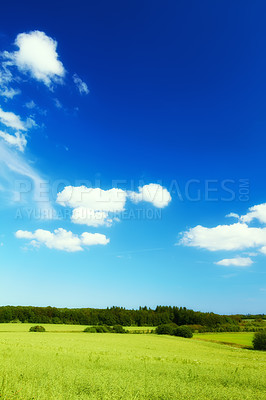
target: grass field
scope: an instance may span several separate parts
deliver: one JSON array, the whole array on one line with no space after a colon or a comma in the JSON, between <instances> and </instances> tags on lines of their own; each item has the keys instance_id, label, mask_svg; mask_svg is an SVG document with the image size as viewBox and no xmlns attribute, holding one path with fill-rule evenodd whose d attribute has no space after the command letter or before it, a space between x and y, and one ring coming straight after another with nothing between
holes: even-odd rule
<instances>
[{"instance_id":1,"label":"grass field","mask_svg":"<svg viewBox=\"0 0 266 400\"><path fill-rule=\"evenodd\" d=\"M53 324L39 324L43 326L44 326L46 331L49 332L64 332L68 333L73 332L83 332L83 330L88 326L86 325L75 325ZM35 325L37 324L29 323L0 323L0 332L28 332L30 327ZM154 330L157 328L155 327L148 327L131 326L129 327L123 327L127 330L132 331L149 331Z\"/></svg>"},{"instance_id":2,"label":"grass field","mask_svg":"<svg viewBox=\"0 0 266 400\"><path fill-rule=\"evenodd\" d=\"M28 333L29 324L0 324L0 400L26 400L119 399L131 400L135 399L160 400L214 400L264 400L266 387L265 366L266 356L264 352L241 349L210 342L166 336L152 335L100 334L86 334L81 332L82 326L46 325L46 333Z\"/></svg>"},{"instance_id":3,"label":"grass field","mask_svg":"<svg viewBox=\"0 0 266 400\"><path fill-rule=\"evenodd\" d=\"M252 341L254 334L255 333L247 332L240 332L234 333L230 332L226 332L224 333L204 333L194 334L193 338L196 339L204 340L222 343L235 344L244 347L252 347Z\"/></svg>"}]
</instances>

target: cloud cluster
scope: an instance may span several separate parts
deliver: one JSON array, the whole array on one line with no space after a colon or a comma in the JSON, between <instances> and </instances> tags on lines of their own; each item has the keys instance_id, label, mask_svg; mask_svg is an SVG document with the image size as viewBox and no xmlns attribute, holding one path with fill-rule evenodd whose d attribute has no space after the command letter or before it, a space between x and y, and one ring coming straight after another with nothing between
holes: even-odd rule
<instances>
[{"instance_id":1,"label":"cloud cluster","mask_svg":"<svg viewBox=\"0 0 266 400\"><path fill-rule=\"evenodd\" d=\"M42 82L52 90L54 83L62 83L65 72L64 67L58 56L57 50L57 42L48 36L43 32L37 31L33 31L28 33L21 33L16 37L15 44L19 49L13 52L3 51L0 56L5 60L1 63L0 72L0 95L7 99L11 99L16 95L21 93L20 89L14 89L9 85L20 80L13 71L14 67L21 73L30 75L33 78ZM5 131L1 130L0 136L9 146L13 146L20 151L23 152L27 143L26 136L26 132L33 127L37 127L36 122L29 116L24 123L21 117L10 111L4 111L0 106L0 123L8 129L15 130L16 132ZM25 104L28 109L36 108L35 103L32 101Z\"/></svg>"},{"instance_id":2,"label":"cloud cluster","mask_svg":"<svg viewBox=\"0 0 266 400\"><path fill-rule=\"evenodd\" d=\"M6 102L21 93L20 89L10 87L15 83L25 81L25 77L29 77L44 84L53 91L56 83L63 84L66 70L59 58L57 50L57 42L43 32L37 30L26 33L20 33L16 38L15 42L16 50L11 52L5 51L0 55L3 61L0 67L0 96L4 97ZM94 227L103 226L111 226L114 221L118 219L114 214L124 211L127 200L137 203L142 202L147 202L158 208L165 208L171 200L170 193L159 184L149 184L141 187L135 192L114 188L103 190L99 188L90 188L83 186L77 187L67 186L57 195L57 203L63 206L72 208L72 222L76 224L83 224ZM30 165L25 156L15 150L23 152L27 143L27 136L30 129L38 126L32 116L22 118L10 110L0 107L0 158L1 178L7 186L14 181L14 176L27 176L31 181L29 192L24 197L28 200L31 195L42 216L43 214L52 219L56 214L48 198L39 198L39 189L45 185L44 181L36 170ZM109 241L104 234L83 232L80 236L60 228L52 232L47 230L39 229L34 232L22 231L17 231L16 238L29 240L33 246L43 245L49 248L73 252L83 250L84 247L99 244L106 245ZM89 91L87 84L75 73L72 77L75 86L81 95L87 95ZM45 115L32 99L31 101L23 102L24 111L35 112ZM55 107L63 108L62 103L54 97ZM18 195L19 191L13 190L14 198Z\"/></svg>"},{"instance_id":3,"label":"cloud cluster","mask_svg":"<svg viewBox=\"0 0 266 400\"><path fill-rule=\"evenodd\" d=\"M261 228L249 227L247 224L238 222L230 225L221 225L211 228L204 227L199 225L183 233L181 241L181 244L188 246L196 247L206 249L212 251L227 250L225 251L241 250L251 248L257 248L266 245L266 228Z\"/></svg>"},{"instance_id":4,"label":"cloud cluster","mask_svg":"<svg viewBox=\"0 0 266 400\"><path fill-rule=\"evenodd\" d=\"M18 34L15 40L16 51L11 52L7 51L3 51L0 55L3 61L0 66L0 95L7 100L13 99L13 97L21 93L21 89L10 87L14 83L22 82L19 73L29 76L34 79L45 84L49 89L53 90L56 83L63 84L66 73L64 65L60 60L57 50L57 42L42 31L35 30L27 33L26 32ZM26 137L26 133L30 128L38 126L30 116L24 123L19 116L10 111L4 111L0 106L0 123L7 128L16 130L16 132L5 131L1 130L0 136L9 146L13 146L20 151L24 151L27 142ZM76 73L72 78L80 94L88 94L89 91L87 86ZM40 113L45 114L33 101L28 101L25 105L26 108L31 109L35 108ZM55 104L57 108L62 108L62 105L58 99L55 99Z\"/></svg>"},{"instance_id":5,"label":"cloud cluster","mask_svg":"<svg viewBox=\"0 0 266 400\"><path fill-rule=\"evenodd\" d=\"M27 117L26 121L22 121L21 117L10 111L4 111L0 106L0 124L11 132L0 131L0 136L7 144L16 148L20 151L23 152L25 148L27 143L26 137L26 133L30 129L37 126L36 122L34 121L32 117Z\"/></svg>"},{"instance_id":6,"label":"cloud cluster","mask_svg":"<svg viewBox=\"0 0 266 400\"><path fill-rule=\"evenodd\" d=\"M14 65L23 73L29 73L31 77L39 81L41 81L47 86L51 88L53 83L61 83L65 74L65 70L63 65L59 58L57 51L57 42L43 32L39 31L33 31L28 33L22 33L18 35L15 41L15 45L19 48L17 51L11 53L6 51L3 53L5 58L9 61L9 65Z\"/></svg>"},{"instance_id":7,"label":"cloud cluster","mask_svg":"<svg viewBox=\"0 0 266 400\"><path fill-rule=\"evenodd\" d=\"M85 186L73 187L75 186L66 186L57 196L57 203L63 206L67 206L73 208L72 221L77 224L85 224L89 226L97 226L104 225L111 226L113 221L117 217L113 217L112 213L122 212L125 208L126 200L129 199L136 203L141 201L150 203L154 206L160 208L166 207L169 203L171 199L170 193L159 184L150 184L139 188L138 192L131 192L116 188L105 190L98 188L89 188Z\"/></svg>"},{"instance_id":8,"label":"cloud cluster","mask_svg":"<svg viewBox=\"0 0 266 400\"><path fill-rule=\"evenodd\" d=\"M84 232L79 236L73 233L62 228L58 228L52 232L45 230L39 229L34 232L19 230L14 235L19 239L25 239L30 240L30 244L33 246L38 246L43 245L50 249L55 249L69 252L73 252L82 251L84 248L84 246L105 245L109 243L109 239L105 235L97 233L91 234L93 233Z\"/></svg>"},{"instance_id":9,"label":"cloud cluster","mask_svg":"<svg viewBox=\"0 0 266 400\"><path fill-rule=\"evenodd\" d=\"M266 202L249 208L248 212L241 216L235 213L228 214L227 217L237 218L238 222L227 225L220 225L210 228L199 225L189 229L181 234L181 239L179 243L186 246L196 247L212 251L235 251L251 249L256 249L262 254L266 254L266 227L256 227L248 225L255 220L262 224L266 224ZM254 262L248 257L237 257L230 259L225 259L218 262L215 264L227 266L250 266Z\"/></svg>"}]
</instances>

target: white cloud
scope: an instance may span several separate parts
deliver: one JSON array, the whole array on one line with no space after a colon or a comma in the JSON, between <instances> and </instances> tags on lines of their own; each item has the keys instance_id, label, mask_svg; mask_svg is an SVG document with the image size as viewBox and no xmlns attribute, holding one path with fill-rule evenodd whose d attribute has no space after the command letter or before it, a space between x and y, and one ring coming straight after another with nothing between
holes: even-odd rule
<instances>
[{"instance_id":1,"label":"white cloud","mask_svg":"<svg viewBox=\"0 0 266 400\"><path fill-rule=\"evenodd\" d=\"M56 108L61 109L63 108L63 106L61 102L56 98L54 99L54 103L56 107Z\"/></svg>"},{"instance_id":2,"label":"white cloud","mask_svg":"<svg viewBox=\"0 0 266 400\"><path fill-rule=\"evenodd\" d=\"M15 43L19 50L12 53L6 52L3 53L4 57L9 60L9 64L16 65L21 72L28 73L34 78L39 81L41 81L50 88L52 87L52 83L57 82L61 83L66 71L62 63L58 58L57 47L57 42L43 32L37 30L27 33L22 33L17 36Z\"/></svg>"},{"instance_id":3,"label":"white cloud","mask_svg":"<svg viewBox=\"0 0 266 400\"><path fill-rule=\"evenodd\" d=\"M8 99L13 99L13 97L21 93L22 92L18 89L8 88L6 87L2 90L0 90L0 96L4 97Z\"/></svg>"},{"instance_id":4,"label":"white cloud","mask_svg":"<svg viewBox=\"0 0 266 400\"><path fill-rule=\"evenodd\" d=\"M237 257L229 259L224 259L217 262L215 264L223 266L228 266L243 267L247 267L253 264L253 261L248 257Z\"/></svg>"},{"instance_id":5,"label":"white cloud","mask_svg":"<svg viewBox=\"0 0 266 400\"><path fill-rule=\"evenodd\" d=\"M27 141L24 134L19 133L21 132L17 132L16 131L15 136L2 131L0 131L0 137L4 139L9 145L14 146L20 151L23 152L26 146L27 142Z\"/></svg>"},{"instance_id":6,"label":"white cloud","mask_svg":"<svg viewBox=\"0 0 266 400\"><path fill-rule=\"evenodd\" d=\"M82 207L78 207L73 210L73 211L71 219L73 223L80 224L84 224L88 226L92 226L95 227L99 226L104 225L110 226L112 223L112 219L108 218L108 213L104 211L96 211L88 208Z\"/></svg>"},{"instance_id":7,"label":"white cloud","mask_svg":"<svg viewBox=\"0 0 266 400\"><path fill-rule=\"evenodd\" d=\"M30 101L26 103L25 102L25 107L29 109L33 109L36 108L36 105L34 101L32 100Z\"/></svg>"},{"instance_id":8,"label":"white cloud","mask_svg":"<svg viewBox=\"0 0 266 400\"><path fill-rule=\"evenodd\" d=\"M32 232L26 231L18 230L15 235L17 238L22 239L33 239L34 236Z\"/></svg>"},{"instance_id":9,"label":"white cloud","mask_svg":"<svg viewBox=\"0 0 266 400\"><path fill-rule=\"evenodd\" d=\"M33 100L26 102L24 106L28 109L33 110L36 112L36 110L39 114L43 115L47 115L47 110L42 109L38 106L36 104ZM35 127L38 126L35 122Z\"/></svg>"},{"instance_id":10,"label":"white cloud","mask_svg":"<svg viewBox=\"0 0 266 400\"><path fill-rule=\"evenodd\" d=\"M249 212L247 214L240 217L240 220L244 222L249 223L255 219L256 219L261 223L266 223L266 203L264 203L262 204L256 205L252 207L249 208Z\"/></svg>"},{"instance_id":11,"label":"white cloud","mask_svg":"<svg viewBox=\"0 0 266 400\"><path fill-rule=\"evenodd\" d=\"M28 129L35 128L39 127L38 126L32 117L28 117L25 123L25 127Z\"/></svg>"},{"instance_id":12,"label":"white cloud","mask_svg":"<svg viewBox=\"0 0 266 400\"><path fill-rule=\"evenodd\" d=\"M266 255L266 243L265 246L263 246L260 250L261 253Z\"/></svg>"},{"instance_id":13,"label":"white cloud","mask_svg":"<svg viewBox=\"0 0 266 400\"><path fill-rule=\"evenodd\" d=\"M250 257L256 257L258 254L259 253L253 252L245 252L244 254Z\"/></svg>"},{"instance_id":14,"label":"white cloud","mask_svg":"<svg viewBox=\"0 0 266 400\"><path fill-rule=\"evenodd\" d=\"M8 62L4 62L1 64L0 75L0 85L3 89L7 88L8 85L13 81L13 77L12 74L8 68L8 66L11 64ZM0 53L0 56L2 56L4 55Z\"/></svg>"},{"instance_id":15,"label":"white cloud","mask_svg":"<svg viewBox=\"0 0 266 400\"><path fill-rule=\"evenodd\" d=\"M89 90L87 84L81 80L81 78L76 74L74 74L73 77L72 77L75 84L81 95L82 94L88 94L89 92Z\"/></svg>"},{"instance_id":16,"label":"white cloud","mask_svg":"<svg viewBox=\"0 0 266 400\"><path fill-rule=\"evenodd\" d=\"M72 223L83 224L94 227L104 225L111 226L113 222L119 220L118 218L112 215L112 213L124 211L127 198L129 198L135 202L144 201L151 202L154 206L162 208L166 206L172 198L167 190L156 184L151 184L139 188L139 193L123 191L122 189L114 188L107 190L103 190L99 188L90 188L83 186L78 187L68 186L64 188L61 192L57 194L57 203L63 206L68 206L73 208L72 219Z\"/></svg>"},{"instance_id":17,"label":"white cloud","mask_svg":"<svg viewBox=\"0 0 266 400\"><path fill-rule=\"evenodd\" d=\"M70 231L66 231L62 227L51 232L43 229L39 229L34 232L24 231L20 230L15 233L16 237L20 239L24 239L33 240L29 243L35 246L44 245L50 249L55 249L69 252L73 252L82 251L84 246L101 245L105 245L109 243L109 239L104 235L96 233L94 234L86 232L79 236L74 234Z\"/></svg>"},{"instance_id":18,"label":"white cloud","mask_svg":"<svg viewBox=\"0 0 266 400\"><path fill-rule=\"evenodd\" d=\"M0 122L6 126L14 129L19 130L26 131L27 129L24 122L22 122L20 116L17 115L12 112L4 112L0 106Z\"/></svg>"},{"instance_id":19,"label":"white cloud","mask_svg":"<svg viewBox=\"0 0 266 400\"><path fill-rule=\"evenodd\" d=\"M167 189L163 188L161 185L152 183L150 184L142 186L144 187L139 187L139 192L129 192L129 196L132 201L136 203L143 201L151 203L156 207L161 208L163 208L167 206L171 200L171 196Z\"/></svg>"},{"instance_id":20,"label":"white cloud","mask_svg":"<svg viewBox=\"0 0 266 400\"><path fill-rule=\"evenodd\" d=\"M266 227L250 227L248 224L256 219L261 223L266 223L266 203L250 207L248 213L239 217L239 215L234 213L227 214L227 217L233 217L238 219L238 222L230 225L220 225L210 228L199 225L189 229L181 234L181 239L179 243L187 246L196 247L212 251L220 251L224 250L229 251L254 249L259 252L266 255ZM243 252L244 257L226 258L216 263L218 265L249 266L254 262L249 258L252 256L257 256L258 252Z\"/></svg>"},{"instance_id":21,"label":"white cloud","mask_svg":"<svg viewBox=\"0 0 266 400\"><path fill-rule=\"evenodd\" d=\"M84 232L81 236L82 244L86 246L99 245L97 244L104 245L105 245L109 243L110 241L110 239L106 238L106 236L102 234L97 233L93 234L92 233Z\"/></svg>"},{"instance_id":22,"label":"white cloud","mask_svg":"<svg viewBox=\"0 0 266 400\"><path fill-rule=\"evenodd\" d=\"M14 146L19 150L23 152L27 143L26 136L18 131L26 131L29 129L38 127L38 126L32 117L28 117L25 122L22 121L20 116L17 115L12 112L3 111L0 106L0 122L7 127L16 130L15 134L12 135L6 132L0 131L0 135L9 145Z\"/></svg>"},{"instance_id":23,"label":"white cloud","mask_svg":"<svg viewBox=\"0 0 266 400\"><path fill-rule=\"evenodd\" d=\"M227 215L225 216L228 218L234 218L238 220L240 219L238 218L240 218L238 214L236 213L230 212L232 213L230 213Z\"/></svg>"},{"instance_id":24,"label":"white cloud","mask_svg":"<svg viewBox=\"0 0 266 400\"><path fill-rule=\"evenodd\" d=\"M221 225L211 228L204 227L200 225L190 229L182 234L182 237L180 243L184 245L202 248L212 251L225 250L241 250L250 248L254 248L262 246L266 246L266 228L257 228L249 227L247 224L239 222L231 225Z\"/></svg>"},{"instance_id":25,"label":"white cloud","mask_svg":"<svg viewBox=\"0 0 266 400\"><path fill-rule=\"evenodd\" d=\"M85 186L74 187L72 186L66 186L57 196L57 203L63 206L69 206L73 208L82 207L86 208L89 210L101 211L110 212L118 212L124 210L127 194L124 190L115 188L108 190L103 190L99 188L89 188Z\"/></svg>"}]
</instances>

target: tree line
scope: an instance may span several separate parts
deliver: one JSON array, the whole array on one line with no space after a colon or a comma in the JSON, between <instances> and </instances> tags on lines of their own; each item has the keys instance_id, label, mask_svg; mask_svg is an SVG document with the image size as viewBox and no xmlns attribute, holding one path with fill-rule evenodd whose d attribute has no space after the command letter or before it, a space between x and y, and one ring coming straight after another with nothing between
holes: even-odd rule
<instances>
[{"instance_id":1,"label":"tree line","mask_svg":"<svg viewBox=\"0 0 266 400\"><path fill-rule=\"evenodd\" d=\"M18 322L27 323L77 324L84 325L106 325L111 326L115 325L130 326L157 326L163 324L174 323L178 325L197 325L210 327L225 326L237 326L243 317L239 315L233 316L221 315L210 312L193 311L184 307L158 306L154 309L143 307L139 307L139 309L126 309L122 307L114 307L103 309L85 308L71 309L67 308L45 307L21 306L2 306L0 309L0 323Z\"/></svg>"}]
</instances>

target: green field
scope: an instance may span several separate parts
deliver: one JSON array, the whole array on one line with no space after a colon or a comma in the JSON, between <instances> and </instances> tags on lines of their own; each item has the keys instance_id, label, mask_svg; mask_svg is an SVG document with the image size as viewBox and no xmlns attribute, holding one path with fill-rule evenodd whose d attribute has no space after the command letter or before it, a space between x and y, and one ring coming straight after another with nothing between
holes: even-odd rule
<instances>
[{"instance_id":1,"label":"green field","mask_svg":"<svg viewBox=\"0 0 266 400\"><path fill-rule=\"evenodd\" d=\"M83 332L83 330L88 326L86 325L76 325L54 324L42 324L40 325L44 326L46 331L49 332L64 332L68 333L73 332ZM0 332L28 332L30 327L37 324L23 323L0 323ZM149 331L154 330L157 328L155 327L149 327L130 326L128 327L123 327L127 330L132 331Z\"/></svg>"},{"instance_id":2,"label":"green field","mask_svg":"<svg viewBox=\"0 0 266 400\"><path fill-rule=\"evenodd\" d=\"M64 325L45 325L47 333L28 333L29 324L0 324L0 399L29 400L111 399L184 400L205 399L214 400L264 400L266 387L265 366L266 356L264 352L241 349L210 342L169 336L117 334L86 334L81 332L84 327Z\"/></svg>"},{"instance_id":3,"label":"green field","mask_svg":"<svg viewBox=\"0 0 266 400\"><path fill-rule=\"evenodd\" d=\"M224 333L204 333L194 334L193 338L196 339L204 340L223 343L234 344L245 347L252 347L252 341L254 334L255 333L247 332L240 332L234 333L230 332L226 332Z\"/></svg>"}]
</instances>

